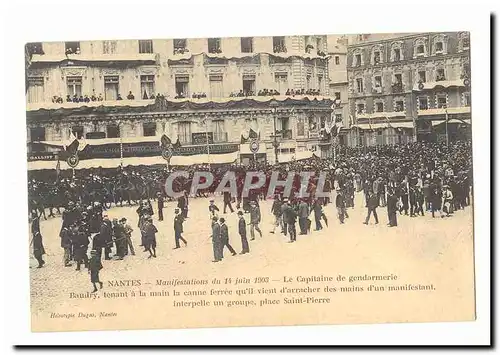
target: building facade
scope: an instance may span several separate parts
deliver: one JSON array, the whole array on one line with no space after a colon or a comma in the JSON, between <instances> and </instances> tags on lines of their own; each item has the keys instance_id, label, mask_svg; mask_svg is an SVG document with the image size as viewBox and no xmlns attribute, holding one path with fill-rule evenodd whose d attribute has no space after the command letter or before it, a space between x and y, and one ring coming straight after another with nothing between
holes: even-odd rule
<instances>
[{"instance_id":1,"label":"building facade","mask_svg":"<svg viewBox=\"0 0 500 355\"><path fill-rule=\"evenodd\" d=\"M328 66L329 72L329 93L333 100L335 100L334 113L337 124L341 124L343 128L349 128L349 103L348 88L347 65L347 54L348 36L330 35L328 37L328 48L329 62ZM345 144L345 135L339 135L339 144Z\"/></svg>"},{"instance_id":2,"label":"building facade","mask_svg":"<svg viewBox=\"0 0 500 355\"><path fill-rule=\"evenodd\" d=\"M131 40L31 43L27 45L27 138L30 150L53 151L72 136L102 145L108 140L147 141L166 135L186 148L193 146L192 152L202 152L208 136L209 150L218 151L217 145L237 145L243 161L250 152L240 142L255 138L260 142L257 158L275 161L275 140L279 141L278 155L282 155L283 160L315 152L319 155L320 129L331 116L327 46L327 37L323 35L262 37L154 40Z\"/></svg>"},{"instance_id":3,"label":"building facade","mask_svg":"<svg viewBox=\"0 0 500 355\"><path fill-rule=\"evenodd\" d=\"M470 41L468 32L448 33L426 33L397 36L385 35L380 39L371 40L369 36L356 37L355 44L348 46L347 64L349 99L350 130L346 136L349 146L406 143L418 140L434 140L446 139L445 126L451 139L470 135ZM449 124L444 124L447 118Z\"/></svg>"}]
</instances>

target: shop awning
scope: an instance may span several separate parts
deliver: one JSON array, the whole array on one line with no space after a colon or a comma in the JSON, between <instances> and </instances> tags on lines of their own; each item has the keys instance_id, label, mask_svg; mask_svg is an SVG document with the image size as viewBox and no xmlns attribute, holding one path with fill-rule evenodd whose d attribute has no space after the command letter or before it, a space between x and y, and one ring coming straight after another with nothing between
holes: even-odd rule
<instances>
[{"instance_id":1,"label":"shop awning","mask_svg":"<svg viewBox=\"0 0 500 355\"><path fill-rule=\"evenodd\" d=\"M72 109L84 107L94 108L99 107L127 107L125 106L134 107L143 107L154 104L156 100L152 99L144 100L140 99L136 100L131 100L125 99L123 100L95 101L85 102L79 102L75 103L71 102L55 103L50 102L32 103L28 103L26 107L26 111L34 111L42 109L48 110L65 109Z\"/></svg>"},{"instance_id":2,"label":"shop awning","mask_svg":"<svg viewBox=\"0 0 500 355\"><path fill-rule=\"evenodd\" d=\"M453 87L465 87L464 80L444 80L442 81L427 82L423 83L423 89L421 90L429 90L433 89L437 87L442 87L446 88ZM413 88L414 91L421 91L418 87L419 84L416 84Z\"/></svg>"},{"instance_id":3,"label":"shop awning","mask_svg":"<svg viewBox=\"0 0 500 355\"><path fill-rule=\"evenodd\" d=\"M418 113L419 116L436 115L446 115L446 109L442 108L437 108L435 109L419 110ZM463 107L448 107L447 111L449 115L454 114L470 114L471 110L470 106L467 106Z\"/></svg>"},{"instance_id":4,"label":"shop awning","mask_svg":"<svg viewBox=\"0 0 500 355\"><path fill-rule=\"evenodd\" d=\"M240 154L253 154L250 150L250 143L245 143L240 145L240 151L239 149ZM256 154L265 154L266 152L266 144L262 142L259 143L259 148Z\"/></svg>"},{"instance_id":5,"label":"shop awning","mask_svg":"<svg viewBox=\"0 0 500 355\"><path fill-rule=\"evenodd\" d=\"M413 128L414 126L413 122L389 122L391 123L383 122L380 122L376 123L372 123L371 125L367 123L358 124L351 127L356 127L360 129L368 130L373 129L373 130L377 129L394 128Z\"/></svg>"},{"instance_id":6,"label":"shop awning","mask_svg":"<svg viewBox=\"0 0 500 355\"><path fill-rule=\"evenodd\" d=\"M285 163L294 160L298 161L299 160L309 159L309 158L313 157L314 153L311 151L308 150L304 151L298 152L291 154L279 154L278 157L278 162L281 163Z\"/></svg>"},{"instance_id":7,"label":"shop awning","mask_svg":"<svg viewBox=\"0 0 500 355\"><path fill-rule=\"evenodd\" d=\"M186 156L173 156L169 164L177 166L186 166L198 164L205 164L209 162L212 164L222 164L231 163L237 160L238 156L238 152L232 152L234 153L220 154L216 154L210 155L210 160L206 154ZM122 160L119 158L114 158L110 159L95 159L81 160L75 170L84 169L96 168L100 167L105 168L116 168L121 165ZM166 160L159 156L155 156L153 157L135 157L123 158L123 166L134 165L132 166L166 164ZM28 170L39 170L56 169L57 161L33 161L28 163ZM60 163L60 169L63 170L71 169L65 161L61 160Z\"/></svg>"},{"instance_id":8,"label":"shop awning","mask_svg":"<svg viewBox=\"0 0 500 355\"><path fill-rule=\"evenodd\" d=\"M471 124L471 120L469 119L459 120L461 119L451 119L447 122L450 124L466 124L470 125ZM445 123L447 121L443 120L434 120L436 121L432 121L432 125L435 126L437 126Z\"/></svg>"}]
</instances>

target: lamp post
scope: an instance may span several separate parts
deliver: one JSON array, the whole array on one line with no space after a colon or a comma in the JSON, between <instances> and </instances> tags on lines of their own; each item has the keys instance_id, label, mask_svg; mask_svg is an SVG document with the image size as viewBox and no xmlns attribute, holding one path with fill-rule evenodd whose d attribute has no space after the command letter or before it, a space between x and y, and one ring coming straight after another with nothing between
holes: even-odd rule
<instances>
[{"instance_id":1,"label":"lamp post","mask_svg":"<svg viewBox=\"0 0 500 355\"><path fill-rule=\"evenodd\" d=\"M277 100L272 100L269 105L271 108L273 116L273 129L274 131L272 136L271 134L271 138L273 138L273 140L272 144L274 148L275 162L275 164L278 164L278 148L280 143L277 139L279 135L277 134L276 125L276 119L277 107L280 105L275 101Z\"/></svg>"},{"instance_id":2,"label":"lamp post","mask_svg":"<svg viewBox=\"0 0 500 355\"><path fill-rule=\"evenodd\" d=\"M446 139L446 144L447 148L449 147L449 143L448 126L448 113L447 106L445 106L445 123Z\"/></svg>"}]
</instances>

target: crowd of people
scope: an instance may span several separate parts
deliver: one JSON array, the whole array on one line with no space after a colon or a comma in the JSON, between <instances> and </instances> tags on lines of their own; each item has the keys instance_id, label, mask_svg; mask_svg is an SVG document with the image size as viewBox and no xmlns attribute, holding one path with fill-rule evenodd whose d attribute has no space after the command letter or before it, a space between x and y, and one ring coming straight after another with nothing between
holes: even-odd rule
<instances>
[{"instance_id":1,"label":"crowd of people","mask_svg":"<svg viewBox=\"0 0 500 355\"><path fill-rule=\"evenodd\" d=\"M80 95L74 94L73 96L69 94L67 95L65 100L59 95L54 95L52 98L52 103L62 104L66 101L68 103L84 103L105 101L102 94L97 95L94 91L91 95ZM281 94L275 89L262 89L257 92L257 94L251 90L244 90L242 89L238 91L230 93L229 97L249 97L257 95L258 96L278 96ZM288 89L285 94L287 96L297 96L301 95L320 96L320 89L307 89L309 90L301 89ZM143 100L165 99L165 95L158 93L155 95L154 93L148 94L145 90L142 96ZM196 99L208 98L206 92L196 92L191 95L191 98ZM188 97L184 92L180 92L175 95L174 99L183 99ZM130 90L126 97L127 100L135 100L135 96ZM122 94L117 94L117 101L123 100Z\"/></svg>"},{"instance_id":2,"label":"crowd of people","mask_svg":"<svg viewBox=\"0 0 500 355\"><path fill-rule=\"evenodd\" d=\"M298 96L302 95L319 96L320 94L320 90L318 89L311 89L305 90L303 87L302 89L298 89L296 90L292 89L288 89L285 94L287 96L293 96L298 95Z\"/></svg>"},{"instance_id":3,"label":"crowd of people","mask_svg":"<svg viewBox=\"0 0 500 355\"><path fill-rule=\"evenodd\" d=\"M157 202L158 220L162 222L165 202L176 203L173 235L176 249L188 243L183 234L183 226L188 217L189 199L212 196L225 173L230 170L236 174L237 196L232 196L227 191L223 195L223 214L238 212L238 233L241 238L241 254L250 252L247 236L247 224L249 229L250 240L255 240L255 232L262 236L260 203L267 198L269 181L273 172L277 171L283 181L290 170L298 174L303 171L312 171L314 175L307 187L311 197L298 199L297 192L301 187L298 175L289 195L285 195L283 186L273 191L273 203L269 212L273 215L273 226L269 233L280 232L293 243L301 235L325 228L329 222L324 208L333 202L340 223L344 224L349 217L348 210L354 208L356 193L362 193L367 214L364 224L368 224L372 215L376 224L380 223L377 208L386 207L388 225L395 228L398 224L398 216L418 217L429 213L434 217L445 218L470 205L472 200L472 141L456 141L449 144L419 142L401 145L353 148L340 147L335 160L314 158L277 165L257 163L250 167L239 164L199 165L188 167L189 177L174 180L173 191L183 192L181 197L174 199L166 194L164 187L166 179L174 171L187 169L179 167L130 167L106 170L77 171L75 177L61 175L57 177L46 172L31 172L29 182L30 210L32 214L33 252L41 268L44 264L43 257L44 252L38 218L55 216L55 210L62 215L61 244L65 252L65 266L73 260L79 270L82 264L91 267L86 252L92 243L93 258L110 259L111 246L116 247L115 259L121 259L135 253L131 237L133 229L125 218L109 221L106 210L115 205L137 205L137 226L141 234L141 244L150 259L156 257L156 234L158 230L153 221L153 201ZM234 256L236 252L230 242L230 233L225 219L212 199L208 207L211 223L214 263L222 260L225 247ZM259 189L251 190L248 197L242 195L244 175L249 169L265 173L266 183ZM214 184L190 196L193 174L201 170L210 171L214 176ZM336 191L332 202L329 197L316 198L314 193L321 173L327 174L323 192ZM93 270L93 280L98 280L98 271Z\"/></svg>"}]
</instances>

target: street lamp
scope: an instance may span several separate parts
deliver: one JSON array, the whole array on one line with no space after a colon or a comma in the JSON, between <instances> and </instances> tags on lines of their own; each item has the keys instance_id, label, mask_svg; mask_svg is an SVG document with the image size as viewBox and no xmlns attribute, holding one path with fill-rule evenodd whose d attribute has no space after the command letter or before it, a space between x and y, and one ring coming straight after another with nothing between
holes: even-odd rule
<instances>
[{"instance_id":1,"label":"street lamp","mask_svg":"<svg viewBox=\"0 0 500 355\"><path fill-rule=\"evenodd\" d=\"M273 99L269 104L271 108L273 116L273 126L274 132L272 136L271 134L271 138L273 138L273 140L272 144L274 148L275 162L276 165L278 162L278 148L280 143L277 139L279 135L277 134L276 125L276 119L277 107L280 105L276 102L277 101Z\"/></svg>"}]
</instances>

